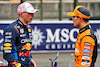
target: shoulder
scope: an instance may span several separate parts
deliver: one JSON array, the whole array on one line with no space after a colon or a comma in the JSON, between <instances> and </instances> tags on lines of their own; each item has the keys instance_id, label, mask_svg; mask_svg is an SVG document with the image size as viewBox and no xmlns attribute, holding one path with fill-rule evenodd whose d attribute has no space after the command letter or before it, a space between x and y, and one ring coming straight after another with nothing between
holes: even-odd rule
<instances>
[{"instance_id":1,"label":"shoulder","mask_svg":"<svg viewBox=\"0 0 100 67\"><path fill-rule=\"evenodd\" d=\"M16 21L12 23L5 28L4 32L15 32L17 30L13 27L17 24L18 24Z\"/></svg>"},{"instance_id":2,"label":"shoulder","mask_svg":"<svg viewBox=\"0 0 100 67\"><path fill-rule=\"evenodd\" d=\"M18 23L16 21L7 26L5 30L9 30L14 29L14 26Z\"/></svg>"}]
</instances>

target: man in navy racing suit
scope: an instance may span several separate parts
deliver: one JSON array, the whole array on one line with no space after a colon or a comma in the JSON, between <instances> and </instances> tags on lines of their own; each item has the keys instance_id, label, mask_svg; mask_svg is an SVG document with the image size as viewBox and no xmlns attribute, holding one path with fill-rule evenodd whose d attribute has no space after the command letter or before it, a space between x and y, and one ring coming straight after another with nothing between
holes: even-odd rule
<instances>
[{"instance_id":1,"label":"man in navy racing suit","mask_svg":"<svg viewBox=\"0 0 100 67\"><path fill-rule=\"evenodd\" d=\"M32 44L31 46L32 42L32 32L31 27L27 24L30 22L31 22L34 16L34 13L38 11L38 10L33 8L33 6L29 3L23 2L25 3L20 4L18 7L17 11L19 15L19 18L11 24L8 26L7 27L4 32L4 36L3 34L4 38L3 51L3 58L8 61L8 67L31 67L32 64L34 67L36 67L36 64L32 58L31 54L30 50L31 52Z\"/></svg>"}]
</instances>

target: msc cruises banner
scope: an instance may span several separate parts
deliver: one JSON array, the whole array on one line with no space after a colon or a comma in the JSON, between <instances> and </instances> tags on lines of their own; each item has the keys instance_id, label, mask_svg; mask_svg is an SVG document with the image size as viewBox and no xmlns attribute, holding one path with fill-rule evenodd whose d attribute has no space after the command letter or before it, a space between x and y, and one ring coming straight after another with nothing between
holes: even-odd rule
<instances>
[{"instance_id":1,"label":"msc cruises banner","mask_svg":"<svg viewBox=\"0 0 100 67\"><path fill-rule=\"evenodd\" d=\"M67 51L74 51L77 34L79 33L79 28L74 27L72 21L34 21L30 24L33 30L32 31L33 38L32 43L33 47L32 48L33 53L35 50L35 52L39 52L39 51L43 52L46 51L44 52L48 51L46 52L59 51L63 51L61 52L65 51L69 52ZM95 35L97 36L98 42L98 49L100 49L100 22L98 21L99 22L90 23L91 26L94 31ZM1 23L0 26L0 51L1 53L3 46L2 48L3 44L3 33L5 28L9 25L11 21L10 20L8 24L7 22L9 21L5 22L7 21L3 22L5 21L1 22L0 23Z\"/></svg>"}]
</instances>

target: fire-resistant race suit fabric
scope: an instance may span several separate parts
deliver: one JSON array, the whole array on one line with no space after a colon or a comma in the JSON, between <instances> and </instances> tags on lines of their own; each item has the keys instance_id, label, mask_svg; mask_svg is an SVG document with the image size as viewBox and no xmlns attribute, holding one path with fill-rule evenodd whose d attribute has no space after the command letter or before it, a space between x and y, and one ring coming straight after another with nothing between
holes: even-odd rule
<instances>
[{"instance_id":1,"label":"fire-resistant race suit fabric","mask_svg":"<svg viewBox=\"0 0 100 67\"><path fill-rule=\"evenodd\" d=\"M75 67L94 67L94 63L96 62L97 54L97 41L96 37L93 32L90 28L88 24L87 26L79 30L79 33L77 37L77 40L75 48Z\"/></svg>"},{"instance_id":2,"label":"fire-resistant race suit fabric","mask_svg":"<svg viewBox=\"0 0 100 67\"><path fill-rule=\"evenodd\" d=\"M18 18L17 20L8 26L7 27L4 32L4 38L3 53L3 58L8 61L8 67L30 67L31 63L31 58L32 58L31 54L30 50L31 52L32 44L31 46L32 42L32 31L30 26L28 24L27 28Z\"/></svg>"}]
</instances>

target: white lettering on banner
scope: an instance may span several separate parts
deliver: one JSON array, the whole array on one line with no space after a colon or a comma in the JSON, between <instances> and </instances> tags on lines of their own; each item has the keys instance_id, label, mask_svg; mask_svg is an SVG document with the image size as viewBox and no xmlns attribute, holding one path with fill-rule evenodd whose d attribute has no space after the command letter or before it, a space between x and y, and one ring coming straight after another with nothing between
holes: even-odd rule
<instances>
[{"instance_id":1,"label":"white lettering on banner","mask_svg":"<svg viewBox=\"0 0 100 67\"><path fill-rule=\"evenodd\" d=\"M44 47L46 47L46 49L50 49L50 45L48 44Z\"/></svg>"},{"instance_id":2,"label":"white lettering on banner","mask_svg":"<svg viewBox=\"0 0 100 67\"><path fill-rule=\"evenodd\" d=\"M75 48L75 44L72 44L72 48Z\"/></svg>"},{"instance_id":3,"label":"white lettering on banner","mask_svg":"<svg viewBox=\"0 0 100 67\"><path fill-rule=\"evenodd\" d=\"M61 41L63 42L67 42L69 40L69 36L67 35L69 32L69 30L64 28L63 30L62 28L61 35L64 37L61 37Z\"/></svg>"},{"instance_id":4,"label":"white lettering on banner","mask_svg":"<svg viewBox=\"0 0 100 67\"><path fill-rule=\"evenodd\" d=\"M45 48L48 49L74 49L76 47L71 47L71 44L46 44ZM75 44L72 44L72 46L75 46Z\"/></svg>"},{"instance_id":5,"label":"white lettering on banner","mask_svg":"<svg viewBox=\"0 0 100 67\"><path fill-rule=\"evenodd\" d=\"M56 48L55 44L52 44L51 48L54 49Z\"/></svg>"},{"instance_id":6,"label":"white lettering on banner","mask_svg":"<svg viewBox=\"0 0 100 67\"><path fill-rule=\"evenodd\" d=\"M67 47L68 49L72 47L71 46L70 44L67 44Z\"/></svg>"},{"instance_id":7,"label":"white lettering on banner","mask_svg":"<svg viewBox=\"0 0 100 67\"><path fill-rule=\"evenodd\" d=\"M61 49L61 44L58 44L57 47L59 49Z\"/></svg>"},{"instance_id":8,"label":"white lettering on banner","mask_svg":"<svg viewBox=\"0 0 100 67\"><path fill-rule=\"evenodd\" d=\"M50 30L52 29L46 29L47 33L47 38L46 42L50 43L51 42L68 42L69 40L69 38L72 42L76 42L77 39L74 37L74 32L75 32L79 33L79 29L75 28L70 30L72 31L69 32L69 29L64 28L64 29L61 30L61 29L56 29L56 31L55 31L53 36L53 32ZM61 31L61 35L60 37L60 32Z\"/></svg>"},{"instance_id":9,"label":"white lettering on banner","mask_svg":"<svg viewBox=\"0 0 100 67\"><path fill-rule=\"evenodd\" d=\"M74 37L74 32L77 31L75 32L79 33L79 29L75 28L73 29L71 29L70 34L70 39L72 42L76 42L76 39Z\"/></svg>"},{"instance_id":10,"label":"white lettering on banner","mask_svg":"<svg viewBox=\"0 0 100 67\"><path fill-rule=\"evenodd\" d=\"M63 49L67 48L66 47L66 44L63 44Z\"/></svg>"},{"instance_id":11,"label":"white lettering on banner","mask_svg":"<svg viewBox=\"0 0 100 67\"><path fill-rule=\"evenodd\" d=\"M54 38L55 40L55 42L60 42L59 35L60 29L56 29L55 34L54 32L54 37L51 30L52 29L46 29L47 33L47 38L46 42L54 42Z\"/></svg>"}]
</instances>

